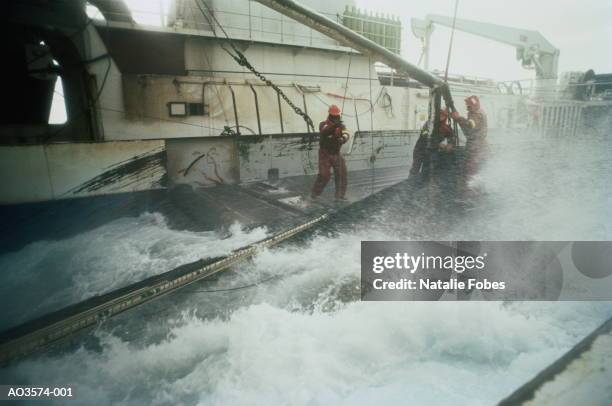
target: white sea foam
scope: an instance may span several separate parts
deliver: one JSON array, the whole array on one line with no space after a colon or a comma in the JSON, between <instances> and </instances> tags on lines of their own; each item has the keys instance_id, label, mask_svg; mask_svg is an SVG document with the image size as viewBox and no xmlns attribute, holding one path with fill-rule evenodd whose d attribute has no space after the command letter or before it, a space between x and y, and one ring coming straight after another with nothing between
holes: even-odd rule
<instances>
[{"instance_id":1,"label":"white sea foam","mask_svg":"<svg viewBox=\"0 0 612 406\"><path fill-rule=\"evenodd\" d=\"M22 363L12 371L13 377L26 378L29 382L72 383L78 388L82 403L169 404L187 403L214 404L370 404L375 401L382 404L412 403L427 404L490 404L497 401L556 358L610 312L604 305L564 303L545 306L533 303L515 308L493 303L378 303L355 302L335 312L297 312L263 303L246 307L234 312L229 320L205 321L186 315L162 342L145 346L124 342L111 335L101 334L102 352L80 350L61 356ZM562 323L564 318L581 320L569 328ZM548 310L531 316L531 310Z\"/></svg>"},{"instance_id":2,"label":"white sea foam","mask_svg":"<svg viewBox=\"0 0 612 406\"><path fill-rule=\"evenodd\" d=\"M267 234L266 228L257 228L247 231L237 223L231 226L227 237L223 238L216 232L194 232L169 229L164 217L158 213L146 213L137 217L118 219L100 227L73 237L54 241L40 241L30 244L16 252L6 254L0 257L0 268L3 272L3 283L0 289L0 296L5 307L15 309L3 317L2 326L19 322L44 313L130 284L172 269L180 265L201 259L225 255L233 250L265 238Z\"/></svg>"},{"instance_id":3,"label":"white sea foam","mask_svg":"<svg viewBox=\"0 0 612 406\"><path fill-rule=\"evenodd\" d=\"M440 404L490 404L499 400L555 359L612 313L612 305L604 303L439 303L338 303L342 287L358 284L358 240L377 235L318 236L302 248L289 247L267 251L258 257L247 272L256 280L264 275L287 273L287 277L248 291L252 303L239 308L228 317L203 320L192 312L211 300L231 302L244 293L202 294L169 320L157 320L155 324L166 324L170 331L164 339L149 342L146 335L128 342L105 330L96 333L102 345L101 351L83 349L58 356L47 356L24 362L7 372L13 379L53 383L71 382L78 387L82 402L137 404L288 404L303 405L398 403Z\"/></svg>"}]
</instances>

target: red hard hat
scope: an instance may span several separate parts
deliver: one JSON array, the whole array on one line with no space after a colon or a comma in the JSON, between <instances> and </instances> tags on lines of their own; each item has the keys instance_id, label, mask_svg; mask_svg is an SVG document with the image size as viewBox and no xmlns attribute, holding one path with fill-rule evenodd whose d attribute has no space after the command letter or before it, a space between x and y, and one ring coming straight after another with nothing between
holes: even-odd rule
<instances>
[{"instance_id":1,"label":"red hard hat","mask_svg":"<svg viewBox=\"0 0 612 406\"><path fill-rule=\"evenodd\" d=\"M480 105L479 98L475 95L473 95L466 98L465 99L466 106L471 106L478 110L480 109Z\"/></svg>"},{"instance_id":2,"label":"red hard hat","mask_svg":"<svg viewBox=\"0 0 612 406\"><path fill-rule=\"evenodd\" d=\"M340 116L341 114L341 109L336 105L331 105L329 108L328 113L333 116Z\"/></svg>"}]
</instances>

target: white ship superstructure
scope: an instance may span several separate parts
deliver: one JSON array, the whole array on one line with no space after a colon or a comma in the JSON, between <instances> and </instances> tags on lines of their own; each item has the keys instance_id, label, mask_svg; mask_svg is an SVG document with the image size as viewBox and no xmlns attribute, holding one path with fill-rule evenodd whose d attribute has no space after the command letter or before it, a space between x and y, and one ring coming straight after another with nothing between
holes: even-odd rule
<instances>
[{"instance_id":1,"label":"white ship superstructure","mask_svg":"<svg viewBox=\"0 0 612 406\"><path fill-rule=\"evenodd\" d=\"M316 126L326 117L328 106L335 103L344 109L343 119L355 137L343 148L350 171L409 165L417 132L428 119L429 88L307 26L252 0L214 1L185 0L150 2L148 12L130 8L121 0L87 2L59 2L43 10L35 1L17 2L9 7L10 27L34 27L34 35L24 34L11 44L13 55L22 57L13 68L19 74L13 85L21 96L5 110L4 124L0 129L0 157L3 189L0 204L11 204L151 189L185 183L195 186L234 184L316 173ZM553 85L545 99L531 99L533 84L522 82L499 84L491 80L450 76L450 85L461 112L463 96L480 95L492 129L537 127L572 134L580 124L583 102L558 100ZM311 9L366 36L396 53L400 50L401 26L398 18L358 11L353 2L304 1ZM242 54L255 71L277 86L293 105L312 118L315 128L309 128L303 117L266 82L232 58L233 47ZM48 124L51 103L65 103L67 119L64 124ZM31 21L27 18L34 11L45 17ZM26 102L34 113L20 114Z\"/></svg>"}]
</instances>

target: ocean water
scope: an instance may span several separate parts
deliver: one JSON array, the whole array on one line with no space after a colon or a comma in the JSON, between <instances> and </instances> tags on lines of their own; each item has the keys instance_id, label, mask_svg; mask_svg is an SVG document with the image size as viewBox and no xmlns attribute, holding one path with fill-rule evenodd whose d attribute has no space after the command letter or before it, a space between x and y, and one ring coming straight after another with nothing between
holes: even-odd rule
<instances>
[{"instance_id":1,"label":"ocean water","mask_svg":"<svg viewBox=\"0 0 612 406\"><path fill-rule=\"evenodd\" d=\"M36 241L16 251L0 255L0 268L2 272L0 287L0 306L5 310L0 317L0 331L66 306L170 270L180 265L201 259L225 255L236 249L267 237L267 230L261 227L246 231L238 224L232 225L226 233L180 231L169 228L165 218L160 213L145 213L137 217L120 218L95 229L65 239Z\"/></svg>"},{"instance_id":2,"label":"ocean water","mask_svg":"<svg viewBox=\"0 0 612 406\"><path fill-rule=\"evenodd\" d=\"M283 404L287 405L454 404L488 405L497 402L539 372L612 315L612 302L404 302L376 303L359 301L360 240L430 239L435 240L610 240L612 227L612 182L612 142L602 135L575 139L533 138L515 133L491 139L490 159L470 185L468 197L426 190L408 195L400 193L350 208L337 222L328 223L298 240L267 250L212 282L199 284L123 314L74 340L0 370L0 381L8 383L74 385L78 400L70 404L185 404L222 405ZM149 215L157 219L149 239L169 233L174 237L156 257L129 255L119 247L112 258L137 273L154 261L172 261L199 247L201 239L212 245L214 238L169 229L154 213ZM121 278L118 267L104 265L109 257L91 259L90 265L105 267L108 278ZM234 241L242 243L266 231L243 234ZM125 223L109 223L107 231L114 236ZM77 236L72 243L78 248L80 239L91 236ZM262 281L266 282L249 288L232 290ZM130 235L119 246L129 245Z\"/></svg>"}]
</instances>

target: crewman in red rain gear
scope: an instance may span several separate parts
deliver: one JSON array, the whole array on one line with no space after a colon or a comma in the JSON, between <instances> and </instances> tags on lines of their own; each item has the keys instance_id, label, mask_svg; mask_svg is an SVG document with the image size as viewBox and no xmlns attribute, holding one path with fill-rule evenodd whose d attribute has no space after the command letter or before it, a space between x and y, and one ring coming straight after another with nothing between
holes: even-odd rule
<instances>
[{"instance_id":1,"label":"crewman in red rain gear","mask_svg":"<svg viewBox=\"0 0 612 406\"><path fill-rule=\"evenodd\" d=\"M464 164L464 174L467 179L471 178L479 169L484 159L484 150L486 147L487 125L487 117L485 112L481 109L479 100L477 96L473 95L465 99L466 106L468 111L467 118L461 117L459 113L455 111L451 114L452 119L456 121L462 129L467 141L465 146L466 154Z\"/></svg>"},{"instance_id":2,"label":"crewman in red rain gear","mask_svg":"<svg viewBox=\"0 0 612 406\"><path fill-rule=\"evenodd\" d=\"M437 139L432 140L432 145L437 145L440 152L452 152L455 144L455 135L452 129L448 124L448 109L447 108L440 110L439 123L439 133ZM427 123L421 130L421 134L414 147L413 152L413 160L412 167L409 174L414 175L419 174L427 153L428 133ZM446 139L446 145L444 142Z\"/></svg>"},{"instance_id":3,"label":"crewman in red rain gear","mask_svg":"<svg viewBox=\"0 0 612 406\"><path fill-rule=\"evenodd\" d=\"M347 185L347 170L345 161L340 151L342 145L346 143L349 138L349 134L341 119L341 111L339 107L335 105L330 105L328 112L329 114L327 119L319 124L320 136L319 163L319 172L311 192L311 198L316 198L320 195L330 179L332 167L334 171L335 189L335 198L338 200L345 200L345 196Z\"/></svg>"}]
</instances>

